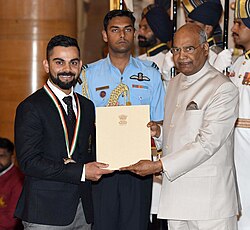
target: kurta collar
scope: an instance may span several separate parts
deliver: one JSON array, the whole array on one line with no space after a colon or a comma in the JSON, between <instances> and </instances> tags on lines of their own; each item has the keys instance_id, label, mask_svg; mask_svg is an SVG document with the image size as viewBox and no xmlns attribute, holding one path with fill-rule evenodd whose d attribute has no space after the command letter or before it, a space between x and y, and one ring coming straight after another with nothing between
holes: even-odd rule
<instances>
[{"instance_id":1,"label":"kurta collar","mask_svg":"<svg viewBox=\"0 0 250 230\"><path fill-rule=\"evenodd\" d=\"M207 72L210 65L209 65L208 61L206 61L203 67L196 73L192 75L187 76L185 75L184 74L183 81L189 84L191 84L195 82L204 76L205 73Z\"/></svg>"}]
</instances>

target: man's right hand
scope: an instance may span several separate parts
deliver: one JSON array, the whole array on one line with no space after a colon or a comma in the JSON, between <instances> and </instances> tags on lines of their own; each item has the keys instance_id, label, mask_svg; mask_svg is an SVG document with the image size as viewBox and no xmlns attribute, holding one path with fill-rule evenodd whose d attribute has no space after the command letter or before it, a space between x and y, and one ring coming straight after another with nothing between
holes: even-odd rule
<instances>
[{"instance_id":1,"label":"man's right hand","mask_svg":"<svg viewBox=\"0 0 250 230\"><path fill-rule=\"evenodd\" d=\"M157 122L150 121L147 125L147 127L149 127L151 131L151 137L155 137L158 138L160 135L161 134L161 130L159 124L155 123Z\"/></svg>"},{"instance_id":2,"label":"man's right hand","mask_svg":"<svg viewBox=\"0 0 250 230\"><path fill-rule=\"evenodd\" d=\"M109 174L115 171L107 169L104 168L106 168L110 165L98 162L91 162L86 164L85 165L85 178L92 181L98 181L101 177L101 176L105 174Z\"/></svg>"}]
</instances>

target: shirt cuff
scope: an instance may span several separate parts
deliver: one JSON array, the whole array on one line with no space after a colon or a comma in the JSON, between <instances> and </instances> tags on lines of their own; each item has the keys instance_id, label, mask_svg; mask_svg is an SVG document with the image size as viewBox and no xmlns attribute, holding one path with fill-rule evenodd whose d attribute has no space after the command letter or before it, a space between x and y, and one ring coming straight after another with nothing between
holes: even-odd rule
<instances>
[{"instance_id":1,"label":"shirt cuff","mask_svg":"<svg viewBox=\"0 0 250 230\"><path fill-rule=\"evenodd\" d=\"M163 175L164 174L170 182L171 180L166 170L163 159L158 159L161 161L162 165L162 170L161 174Z\"/></svg>"},{"instance_id":2,"label":"shirt cuff","mask_svg":"<svg viewBox=\"0 0 250 230\"><path fill-rule=\"evenodd\" d=\"M153 137L153 139L154 139L157 150L163 149L162 148L162 141L163 137L162 132L162 127L160 124L160 135L157 139L157 137Z\"/></svg>"},{"instance_id":3,"label":"shirt cuff","mask_svg":"<svg viewBox=\"0 0 250 230\"><path fill-rule=\"evenodd\" d=\"M83 165L83 169L82 173L81 182L85 182L85 165Z\"/></svg>"}]
</instances>

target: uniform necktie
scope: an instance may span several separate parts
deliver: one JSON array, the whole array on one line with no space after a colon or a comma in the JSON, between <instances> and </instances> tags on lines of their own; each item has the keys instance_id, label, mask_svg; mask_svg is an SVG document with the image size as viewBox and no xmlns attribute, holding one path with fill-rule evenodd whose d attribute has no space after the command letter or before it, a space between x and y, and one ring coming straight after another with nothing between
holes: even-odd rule
<instances>
[{"instance_id":1,"label":"uniform necktie","mask_svg":"<svg viewBox=\"0 0 250 230\"><path fill-rule=\"evenodd\" d=\"M76 121L76 117L74 112L72 102L72 97L70 96L66 96L68 97L64 97L63 100L67 106L67 110L68 118L72 125L73 129L75 128Z\"/></svg>"}]
</instances>

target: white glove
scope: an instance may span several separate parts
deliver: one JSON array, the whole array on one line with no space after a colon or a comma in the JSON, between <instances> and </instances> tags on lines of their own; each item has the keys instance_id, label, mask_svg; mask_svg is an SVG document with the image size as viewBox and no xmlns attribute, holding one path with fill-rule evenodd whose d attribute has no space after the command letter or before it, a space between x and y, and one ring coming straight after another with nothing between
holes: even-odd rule
<instances>
[{"instance_id":1,"label":"white glove","mask_svg":"<svg viewBox=\"0 0 250 230\"><path fill-rule=\"evenodd\" d=\"M171 51L167 52L164 59L162 68L163 80L165 81L169 81L171 78L171 68L174 67L173 56L171 52L169 52Z\"/></svg>"},{"instance_id":2,"label":"white glove","mask_svg":"<svg viewBox=\"0 0 250 230\"><path fill-rule=\"evenodd\" d=\"M226 50L221 51L217 56L214 62L214 69L215 67L218 71L223 72L223 70L226 70L226 68L231 66L232 62L232 52L228 49L224 49Z\"/></svg>"}]
</instances>

